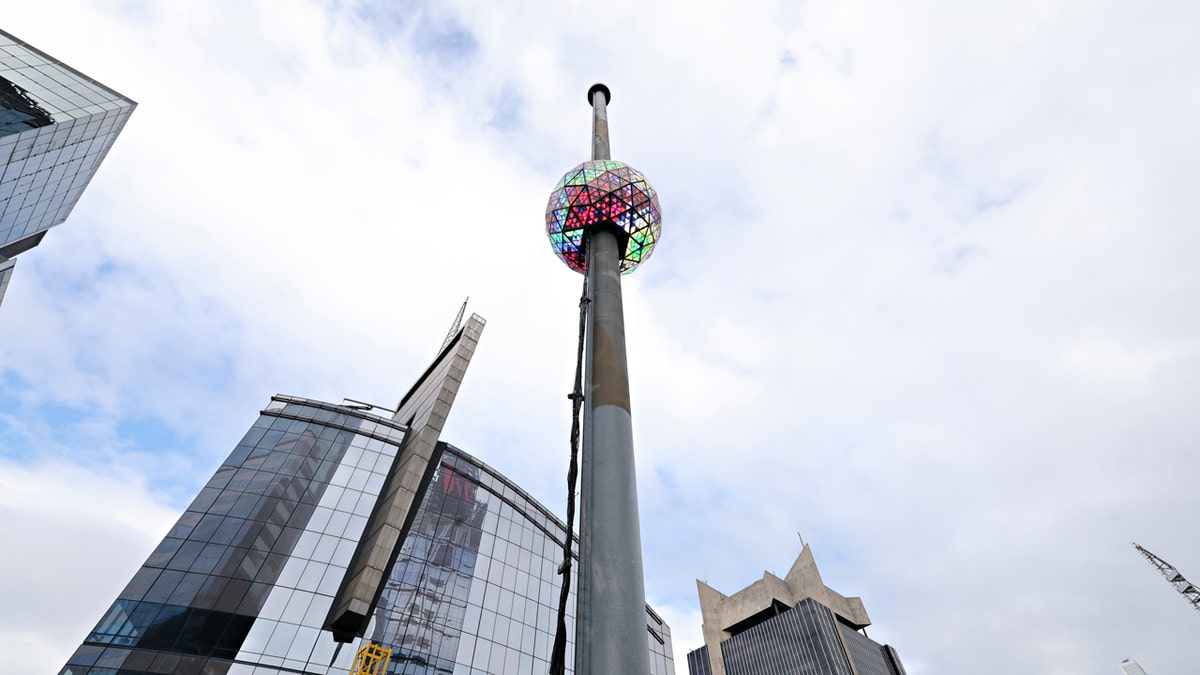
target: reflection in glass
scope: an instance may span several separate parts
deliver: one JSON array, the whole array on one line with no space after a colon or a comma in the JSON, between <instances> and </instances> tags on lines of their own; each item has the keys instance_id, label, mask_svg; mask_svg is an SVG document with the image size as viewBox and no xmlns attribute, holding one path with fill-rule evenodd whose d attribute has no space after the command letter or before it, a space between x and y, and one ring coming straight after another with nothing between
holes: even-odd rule
<instances>
[{"instance_id":1,"label":"reflection in glass","mask_svg":"<svg viewBox=\"0 0 1200 675\"><path fill-rule=\"evenodd\" d=\"M54 120L50 113L44 109L31 97L27 91L4 77L0 76L0 136L12 134L53 124Z\"/></svg>"},{"instance_id":2,"label":"reflection in glass","mask_svg":"<svg viewBox=\"0 0 1200 675\"><path fill-rule=\"evenodd\" d=\"M289 672L345 675L361 643L338 648L329 632L320 629L403 437L403 430L364 412L277 396L213 476L60 673L74 675L156 672L218 673L224 675L264 675ZM471 673L547 673L560 580L556 573L565 527L548 510L486 465L449 445L439 444L440 452L423 499L382 591L367 637L393 649L388 675ZM674 675L669 628L648 609L647 625L653 675ZM165 670L149 669L159 659L179 659ZM568 634L573 636L573 615L568 613Z\"/></svg>"}]
</instances>

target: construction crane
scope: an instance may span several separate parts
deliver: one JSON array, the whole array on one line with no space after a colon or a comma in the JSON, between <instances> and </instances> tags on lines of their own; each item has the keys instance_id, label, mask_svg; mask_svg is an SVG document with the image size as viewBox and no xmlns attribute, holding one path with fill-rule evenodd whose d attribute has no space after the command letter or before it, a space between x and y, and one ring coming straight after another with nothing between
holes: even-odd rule
<instances>
[{"instance_id":1,"label":"construction crane","mask_svg":"<svg viewBox=\"0 0 1200 675\"><path fill-rule=\"evenodd\" d=\"M1200 589L1192 584L1173 566L1138 544L1133 543L1134 547L1166 578L1195 610L1200 611Z\"/></svg>"}]
</instances>

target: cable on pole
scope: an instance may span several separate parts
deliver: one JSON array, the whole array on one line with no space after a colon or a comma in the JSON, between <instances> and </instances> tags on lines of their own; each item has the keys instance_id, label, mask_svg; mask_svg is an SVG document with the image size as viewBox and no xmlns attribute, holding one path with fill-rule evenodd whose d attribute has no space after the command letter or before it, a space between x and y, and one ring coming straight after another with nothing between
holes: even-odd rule
<instances>
[{"instance_id":1,"label":"cable on pole","mask_svg":"<svg viewBox=\"0 0 1200 675\"><path fill-rule=\"evenodd\" d=\"M573 554L574 526L581 413L584 397L583 390L583 363L585 343L587 310L590 302L587 275L584 275L583 287L580 302L579 334L574 389L568 397L572 402L572 423L570 439L570 459L567 478L568 490L568 499L566 519L567 530L563 548L563 561L558 570L563 579L561 587L557 618L557 624L549 671L549 675L564 675L567 637L566 620L566 609L570 591Z\"/></svg>"}]
</instances>

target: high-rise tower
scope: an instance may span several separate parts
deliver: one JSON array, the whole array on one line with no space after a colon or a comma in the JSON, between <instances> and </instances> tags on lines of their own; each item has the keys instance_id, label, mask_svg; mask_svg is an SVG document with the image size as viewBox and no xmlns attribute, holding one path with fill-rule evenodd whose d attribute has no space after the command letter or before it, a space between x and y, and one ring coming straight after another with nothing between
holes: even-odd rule
<instances>
[{"instance_id":1,"label":"high-rise tower","mask_svg":"<svg viewBox=\"0 0 1200 675\"><path fill-rule=\"evenodd\" d=\"M571 268L584 274L587 310L580 524L580 559L576 638L576 672L582 675L617 673L639 675L649 672L645 650L632 647L647 640L640 621L645 599L620 275L631 271L650 255L662 229L658 197L643 175L625 163L610 160L607 112L611 94L604 84L596 84L587 92L593 112L592 160L575 167L560 180L550 198L546 214L547 230L555 253Z\"/></svg>"},{"instance_id":2,"label":"high-rise tower","mask_svg":"<svg viewBox=\"0 0 1200 675\"><path fill-rule=\"evenodd\" d=\"M134 102L7 33L0 31L0 206L0 303L4 296L16 262L15 256L38 245L48 229L65 221L136 106Z\"/></svg>"},{"instance_id":3,"label":"high-rise tower","mask_svg":"<svg viewBox=\"0 0 1200 675\"><path fill-rule=\"evenodd\" d=\"M905 675L898 654L891 646L879 644L866 636L865 629L871 622L860 598L843 596L824 584L807 544L784 578L765 572L762 579L731 595L725 595L702 581L697 581L703 624L704 646L687 654L690 675Z\"/></svg>"}]
</instances>

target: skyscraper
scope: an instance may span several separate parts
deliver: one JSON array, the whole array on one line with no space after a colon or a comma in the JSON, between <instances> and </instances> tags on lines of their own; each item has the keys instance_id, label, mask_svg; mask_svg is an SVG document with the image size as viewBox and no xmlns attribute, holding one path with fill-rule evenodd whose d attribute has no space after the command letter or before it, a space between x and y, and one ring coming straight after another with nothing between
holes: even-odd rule
<instances>
[{"instance_id":1,"label":"skyscraper","mask_svg":"<svg viewBox=\"0 0 1200 675\"><path fill-rule=\"evenodd\" d=\"M374 406L332 403L276 395L65 666L61 675L148 673L239 675L276 673L345 674L365 662L371 674L544 673L548 667L560 581L557 573L566 527L553 514L496 470L438 438L484 324L474 315L461 326L455 325L435 360L394 410L380 416ZM644 616L656 675L673 675L670 629L647 607Z\"/></svg>"},{"instance_id":2,"label":"skyscraper","mask_svg":"<svg viewBox=\"0 0 1200 675\"><path fill-rule=\"evenodd\" d=\"M746 588L728 597L697 579L705 645L687 654L690 675L904 675L905 671L894 648L872 641L864 632L870 621L860 598L843 596L823 584L810 549L806 545L783 580L769 573Z\"/></svg>"},{"instance_id":3,"label":"skyscraper","mask_svg":"<svg viewBox=\"0 0 1200 675\"><path fill-rule=\"evenodd\" d=\"M134 102L7 33L0 31L0 166L4 167L0 180L0 303L9 283L17 255L38 245L49 228L64 222L133 111Z\"/></svg>"}]
</instances>

